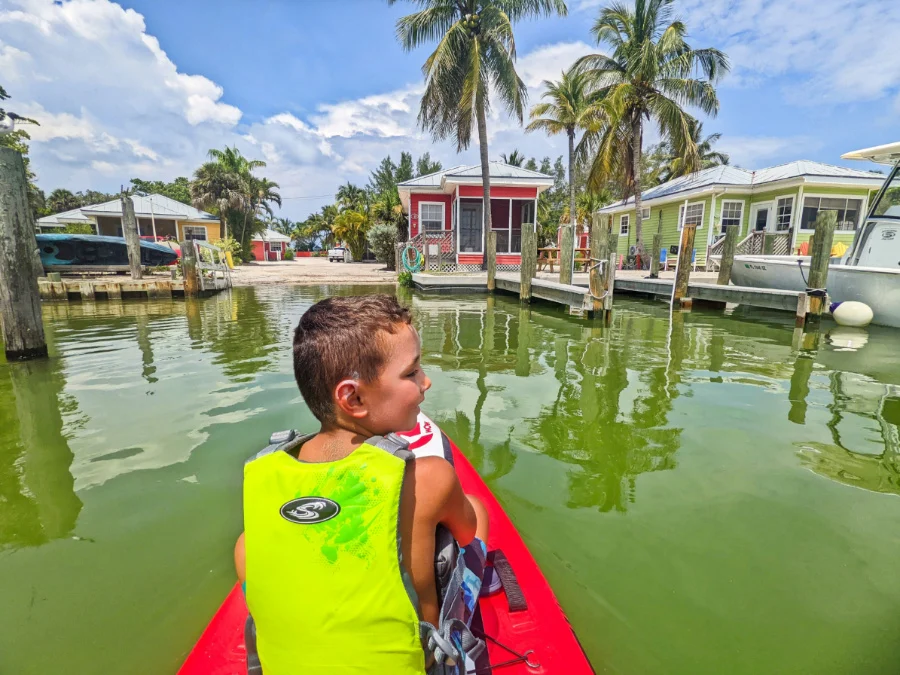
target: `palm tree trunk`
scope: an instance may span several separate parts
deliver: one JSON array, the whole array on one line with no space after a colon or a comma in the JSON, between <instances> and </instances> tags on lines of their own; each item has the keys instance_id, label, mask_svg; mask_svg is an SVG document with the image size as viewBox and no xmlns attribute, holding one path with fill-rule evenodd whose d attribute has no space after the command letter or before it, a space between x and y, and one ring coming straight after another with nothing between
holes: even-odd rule
<instances>
[{"instance_id":1,"label":"palm tree trunk","mask_svg":"<svg viewBox=\"0 0 900 675\"><path fill-rule=\"evenodd\" d=\"M490 171L485 108L483 97L479 96L476 103L476 110L482 172L483 192L483 248L482 270L487 270L487 245L488 233L492 226L490 203Z\"/></svg>"},{"instance_id":2,"label":"palm tree trunk","mask_svg":"<svg viewBox=\"0 0 900 675\"><path fill-rule=\"evenodd\" d=\"M568 165L569 191L570 202L569 207L569 223L565 225L562 234L560 264L560 284L571 284L573 272L576 222L576 203L574 175L575 154L574 137L574 128L567 130L569 148Z\"/></svg>"},{"instance_id":3,"label":"palm tree trunk","mask_svg":"<svg viewBox=\"0 0 900 675\"><path fill-rule=\"evenodd\" d=\"M636 253L640 260L640 268L644 269L648 262L644 253L643 234L643 229L641 215L642 206L641 199L641 176L642 124L641 114L639 110L635 115L632 124L633 164L635 208Z\"/></svg>"}]
</instances>

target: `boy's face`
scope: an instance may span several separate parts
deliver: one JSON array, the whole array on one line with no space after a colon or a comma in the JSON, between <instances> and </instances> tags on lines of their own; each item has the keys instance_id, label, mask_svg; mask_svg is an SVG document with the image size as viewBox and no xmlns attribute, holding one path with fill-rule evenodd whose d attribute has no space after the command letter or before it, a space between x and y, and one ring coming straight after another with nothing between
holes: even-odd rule
<instances>
[{"instance_id":1,"label":"boy's face","mask_svg":"<svg viewBox=\"0 0 900 675\"><path fill-rule=\"evenodd\" d=\"M431 381L424 373L420 364L421 350L419 337L412 325L403 325L395 334L380 333L379 337L387 351L386 363L380 375L375 381L361 385L361 389L368 413L365 426L376 435L411 430L415 425L425 393L431 386Z\"/></svg>"}]
</instances>

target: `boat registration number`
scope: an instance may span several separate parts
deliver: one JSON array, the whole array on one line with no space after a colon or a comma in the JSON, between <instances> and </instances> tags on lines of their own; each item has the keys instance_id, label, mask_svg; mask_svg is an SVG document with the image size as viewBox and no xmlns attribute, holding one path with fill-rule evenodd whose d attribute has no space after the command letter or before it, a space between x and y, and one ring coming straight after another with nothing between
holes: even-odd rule
<instances>
[{"instance_id":1,"label":"boat registration number","mask_svg":"<svg viewBox=\"0 0 900 675\"><path fill-rule=\"evenodd\" d=\"M767 271L767 267L765 265L757 264L745 263L745 268L754 270Z\"/></svg>"}]
</instances>

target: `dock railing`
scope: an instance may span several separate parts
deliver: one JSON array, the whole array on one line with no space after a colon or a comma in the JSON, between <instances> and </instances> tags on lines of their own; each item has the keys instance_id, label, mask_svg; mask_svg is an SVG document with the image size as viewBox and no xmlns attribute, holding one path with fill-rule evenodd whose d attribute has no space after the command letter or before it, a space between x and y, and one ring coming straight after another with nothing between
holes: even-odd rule
<instances>
[{"instance_id":1,"label":"dock railing","mask_svg":"<svg viewBox=\"0 0 900 675\"><path fill-rule=\"evenodd\" d=\"M193 240L197 258L197 267L199 275L200 291L231 289L232 283L224 251L217 247L204 241Z\"/></svg>"}]
</instances>

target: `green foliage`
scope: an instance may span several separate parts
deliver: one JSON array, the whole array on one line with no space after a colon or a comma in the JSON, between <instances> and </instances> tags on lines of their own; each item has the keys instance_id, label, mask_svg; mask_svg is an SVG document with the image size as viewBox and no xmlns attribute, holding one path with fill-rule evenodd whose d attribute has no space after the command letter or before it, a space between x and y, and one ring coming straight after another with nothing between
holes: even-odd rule
<instances>
[{"instance_id":1,"label":"green foliage","mask_svg":"<svg viewBox=\"0 0 900 675\"><path fill-rule=\"evenodd\" d=\"M417 160L416 167L416 176L423 176L438 172L442 170L442 164L438 161L432 161L430 157L430 153L426 152Z\"/></svg>"},{"instance_id":2,"label":"green foliage","mask_svg":"<svg viewBox=\"0 0 900 675\"><path fill-rule=\"evenodd\" d=\"M294 260L295 256L294 248L288 246L283 249L283 260Z\"/></svg>"},{"instance_id":3,"label":"green foliage","mask_svg":"<svg viewBox=\"0 0 900 675\"><path fill-rule=\"evenodd\" d=\"M239 257L241 253L241 243L230 236L222 239L211 241L212 244L224 251L231 252L233 259L235 259Z\"/></svg>"},{"instance_id":4,"label":"green foliage","mask_svg":"<svg viewBox=\"0 0 900 675\"><path fill-rule=\"evenodd\" d=\"M367 234L368 243L376 258L380 262L386 264L389 270L393 270L395 265L395 252L397 243L398 233L396 226L387 222L379 223L371 227Z\"/></svg>"},{"instance_id":5,"label":"green foliage","mask_svg":"<svg viewBox=\"0 0 900 675\"><path fill-rule=\"evenodd\" d=\"M272 215L271 203L282 205L277 183L254 175L253 171L266 166L265 161L245 158L238 149L227 147L223 150L211 149L208 153L209 160L197 169L190 184L191 202L195 207L210 210L218 215L223 226L227 225L229 233L241 243L242 258L249 259L252 236L266 228L259 216L262 211Z\"/></svg>"},{"instance_id":6,"label":"green foliage","mask_svg":"<svg viewBox=\"0 0 900 675\"><path fill-rule=\"evenodd\" d=\"M398 282L400 286L408 288L412 288L414 286L412 274L411 272L405 270L398 273Z\"/></svg>"},{"instance_id":7,"label":"green foliage","mask_svg":"<svg viewBox=\"0 0 900 675\"><path fill-rule=\"evenodd\" d=\"M351 210L346 210L339 214L334 220L332 227L332 231L336 240L345 244L349 249L354 260L361 261L365 253L366 235L370 226L370 221L365 214Z\"/></svg>"},{"instance_id":8,"label":"green foliage","mask_svg":"<svg viewBox=\"0 0 900 675\"><path fill-rule=\"evenodd\" d=\"M95 233L92 225L85 223L69 223L61 228L55 228L53 232L55 233L68 234L77 234L92 235Z\"/></svg>"},{"instance_id":9,"label":"green foliage","mask_svg":"<svg viewBox=\"0 0 900 675\"><path fill-rule=\"evenodd\" d=\"M138 178L132 178L130 182L134 191L142 192L148 194L159 194L190 206L192 203L190 188L190 182L188 178L181 176L170 182L160 181L145 180Z\"/></svg>"},{"instance_id":10,"label":"green foliage","mask_svg":"<svg viewBox=\"0 0 900 675\"><path fill-rule=\"evenodd\" d=\"M525 160L525 158L516 148L508 155L501 152L501 161L506 164L517 167L522 167Z\"/></svg>"}]
</instances>

